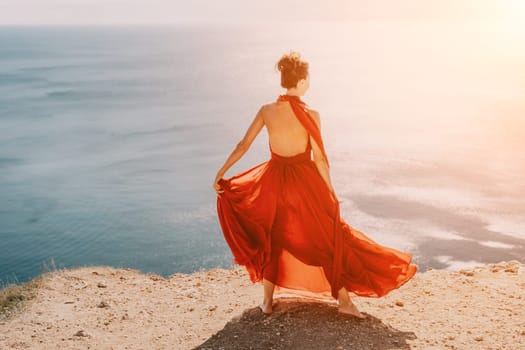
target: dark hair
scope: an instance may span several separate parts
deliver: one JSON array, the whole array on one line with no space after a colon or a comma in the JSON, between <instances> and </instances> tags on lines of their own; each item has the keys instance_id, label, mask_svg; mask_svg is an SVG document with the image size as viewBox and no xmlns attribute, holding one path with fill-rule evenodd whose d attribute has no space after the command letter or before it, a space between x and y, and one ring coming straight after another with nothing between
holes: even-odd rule
<instances>
[{"instance_id":1,"label":"dark hair","mask_svg":"<svg viewBox=\"0 0 525 350\"><path fill-rule=\"evenodd\" d=\"M307 62L300 59L300 53L291 50L289 54L284 54L279 60L276 65L276 67L281 73L281 86L284 88L292 88L296 87L299 80L302 79L306 79L308 75L308 70L309 66Z\"/></svg>"}]
</instances>

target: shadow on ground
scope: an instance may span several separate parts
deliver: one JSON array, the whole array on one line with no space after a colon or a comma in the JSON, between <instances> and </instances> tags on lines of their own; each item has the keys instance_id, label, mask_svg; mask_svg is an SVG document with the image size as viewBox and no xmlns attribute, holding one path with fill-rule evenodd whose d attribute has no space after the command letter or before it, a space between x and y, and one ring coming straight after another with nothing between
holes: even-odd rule
<instances>
[{"instance_id":1,"label":"shadow on ground","mask_svg":"<svg viewBox=\"0 0 525 350\"><path fill-rule=\"evenodd\" d=\"M372 350L411 349L406 340L417 338L413 332L405 332L397 330L385 324L377 318L364 312L368 317L362 320L351 316L342 315L337 312L337 305L315 301L306 301L293 298L282 298L275 301L272 315L268 316L264 315L258 307L245 310L243 314L233 319L221 330L194 349L205 350L211 350L250 349L254 350L287 349L315 350L324 349L342 350L359 349L364 350L368 349Z\"/></svg>"}]
</instances>

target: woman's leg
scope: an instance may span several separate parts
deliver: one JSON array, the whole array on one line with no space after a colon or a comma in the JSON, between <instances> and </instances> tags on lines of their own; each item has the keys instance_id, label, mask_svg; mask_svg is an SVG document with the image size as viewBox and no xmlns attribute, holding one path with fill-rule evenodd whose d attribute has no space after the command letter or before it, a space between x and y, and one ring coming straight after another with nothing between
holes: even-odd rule
<instances>
[{"instance_id":1,"label":"woman's leg","mask_svg":"<svg viewBox=\"0 0 525 350\"><path fill-rule=\"evenodd\" d=\"M273 297L274 289L275 285L271 282L266 279L263 279L264 295L263 303L260 306L261 310L266 314L270 314L272 311Z\"/></svg>"},{"instance_id":2,"label":"woman's leg","mask_svg":"<svg viewBox=\"0 0 525 350\"><path fill-rule=\"evenodd\" d=\"M262 273L263 275L263 282L264 294L263 303L259 305L264 314L269 314L272 312L272 308L274 289L275 285L272 281L277 281L278 271L279 259L281 252L281 248L277 246L272 246L272 249L269 263L265 267Z\"/></svg>"},{"instance_id":3,"label":"woman's leg","mask_svg":"<svg viewBox=\"0 0 525 350\"><path fill-rule=\"evenodd\" d=\"M338 294L338 298L339 306L338 311L342 313L349 314L359 318L365 318L366 316L359 312L357 308L352 302L348 293L348 292L345 287L344 287L339 290Z\"/></svg>"}]
</instances>

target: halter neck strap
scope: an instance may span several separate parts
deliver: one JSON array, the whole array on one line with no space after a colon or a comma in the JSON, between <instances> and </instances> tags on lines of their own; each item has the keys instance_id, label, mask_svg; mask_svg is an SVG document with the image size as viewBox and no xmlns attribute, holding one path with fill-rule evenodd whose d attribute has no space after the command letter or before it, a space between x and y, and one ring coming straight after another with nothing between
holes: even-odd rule
<instances>
[{"instance_id":1,"label":"halter neck strap","mask_svg":"<svg viewBox=\"0 0 525 350\"><path fill-rule=\"evenodd\" d=\"M328 158L325 151L323 142L320 130L312 116L308 112L306 108L307 104L301 100L299 96L293 95L289 95L285 94L279 96L277 100L280 101L289 101L293 111L299 121L308 132L313 138L321 150L323 155L326 160L328 167L329 165Z\"/></svg>"}]
</instances>

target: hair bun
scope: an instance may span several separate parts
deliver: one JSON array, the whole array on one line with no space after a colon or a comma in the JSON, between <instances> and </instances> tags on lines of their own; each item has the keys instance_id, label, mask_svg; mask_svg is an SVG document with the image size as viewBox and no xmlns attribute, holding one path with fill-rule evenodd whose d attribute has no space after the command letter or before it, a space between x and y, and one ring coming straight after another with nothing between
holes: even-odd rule
<instances>
[{"instance_id":1,"label":"hair bun","mask_svg":"<svg viewBox=\"0 0 525 350\"><path fill-rule=\"evenodd\" d=\"M296 86L298 80L305 79L308 74L308 63L302 60L299 52L291 50L288 54L284 54L279 60L276 65L276 67L281 73L281 86L288 88Z\"/></svg>"},{"instance_id":2,"label":"hair bun","mask_svg":"<svg viewBox=\"0 0 525 350\"><path fill-rule=\"evenodd\" d=\"M294 51L290 51L290 53L282 56L278 63L278 69L280 72L287 71L294 71L300 63L300 55L298 52Z\"/></svg>"}]
</instances>

